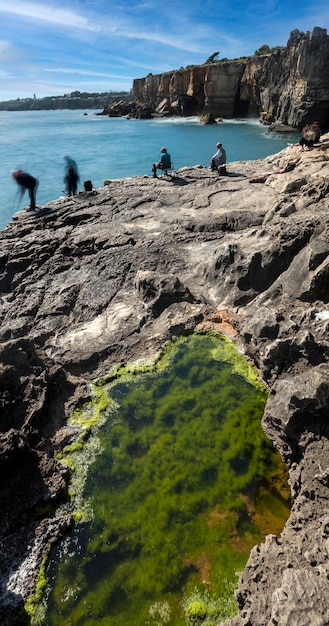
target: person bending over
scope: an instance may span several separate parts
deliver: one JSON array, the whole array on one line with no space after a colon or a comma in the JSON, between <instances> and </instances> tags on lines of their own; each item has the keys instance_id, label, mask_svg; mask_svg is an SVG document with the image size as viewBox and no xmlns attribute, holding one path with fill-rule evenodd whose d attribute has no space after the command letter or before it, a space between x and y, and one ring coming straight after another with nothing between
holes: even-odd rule
<instances>
[{"instance_id":1,"label":"person bending over","mask_svg":"<svg viewBox=\"0 0 329 626\"><path fill-rule=\"evenodd\" d=\"M30 202L30 206L26 209L33 211L36 209L36 192L38 185L38 180L29 174L21 170L17 170L12 173L13 178L19 186L21 193L21 198L24 194L26 189L28 190Z\"/></svg>"},{"instance_id":2,"label":"person bending over","mask_svg":"<svg viewBox=\"0 0 329 626\"><path fill-rule=\"evenodd\" d=\"M153 177L157 177L156 170L159 169L163 170L170 169L171 167L171 159L170 155L165 147L164 147L160 149L161 156L160 160L156 163L153 163L152 169L153 175Z\"/></svg>"}]
</instances>

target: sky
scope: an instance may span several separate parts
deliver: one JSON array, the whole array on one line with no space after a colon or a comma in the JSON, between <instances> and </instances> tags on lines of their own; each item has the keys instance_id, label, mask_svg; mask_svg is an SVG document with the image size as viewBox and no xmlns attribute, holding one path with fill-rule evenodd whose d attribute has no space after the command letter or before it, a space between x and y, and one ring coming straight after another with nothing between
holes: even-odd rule
<instances>
[{"instance_id":1,"label":"sky","mask_svg":"<svg viewBox=\"0 0 329 626\"><path fill-rule=\"evenodd\" d=\"M134 79L205 62L212 53L219 52L218 58L235 58L252 55L263 43L272 47L286 46L291 30L312 31L315 26L329 29L329 0L230 0L168 0L160 2L153 0L128 0L117 2L110 0L13 0L0 0L0 101L19 98L63 95L77 90L87 92L130 91Z\"/></svg>"}]
</instances>

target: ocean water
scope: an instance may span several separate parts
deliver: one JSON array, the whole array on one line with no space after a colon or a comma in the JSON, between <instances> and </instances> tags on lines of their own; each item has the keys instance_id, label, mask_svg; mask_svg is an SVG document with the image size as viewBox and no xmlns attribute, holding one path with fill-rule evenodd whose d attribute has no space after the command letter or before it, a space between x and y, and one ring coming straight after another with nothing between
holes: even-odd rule
<instances>
[{"instance_id":1,"label":"ocean water","mask_svg":"<svg viewBox=\"0 0 329 626\"><path fill-rule=\"evenodd\" d=\"M38 178L37 204L42 205L63 195L64 156L69 155L77 161L80 177L79 190L83 190L83 180L92 180L94 187L102 187L106 178L122 178L135 175L151 175L151 163L158 160L160 147L166 146L176 168L201 164L207 166L210 158L216 150L215 143L221 141L227 152L227 162L262 158L279 151L296 137L269 134L266 127L260 124L258 120L225 120L217 125L200 125L198 117L184 118L160 118L148 120L139 120L98 116L95 110L54 111L0 112L0 150L1 162L0 185L0 230L7 225L13 214L28 203L27 195L21 200L16 182L12 180L11 172L17 169L23 169Z\"/></svg>"}]
</instances>

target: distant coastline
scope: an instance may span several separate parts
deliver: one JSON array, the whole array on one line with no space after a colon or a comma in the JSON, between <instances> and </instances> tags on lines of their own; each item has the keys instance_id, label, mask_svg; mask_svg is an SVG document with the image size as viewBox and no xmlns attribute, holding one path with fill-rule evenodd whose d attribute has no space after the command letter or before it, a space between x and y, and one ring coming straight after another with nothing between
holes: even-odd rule
<instances>
[{"instance_id":1,"label":"distant coastline","mask_svg":"<svg viewBox=\"0 0 329 626\"><path fill-rule=\"evenodd\" d=\"M131 92L121 91L113 91L98 93L92 93L75 91L68 94L38 98L35 95L31 98L18 98L14 100L0 101L0 111L56 110L67 109L71 110L80 109L101 109L110 104L120 101L125 101L132 98Z\"/></svg>"}]
</instances>

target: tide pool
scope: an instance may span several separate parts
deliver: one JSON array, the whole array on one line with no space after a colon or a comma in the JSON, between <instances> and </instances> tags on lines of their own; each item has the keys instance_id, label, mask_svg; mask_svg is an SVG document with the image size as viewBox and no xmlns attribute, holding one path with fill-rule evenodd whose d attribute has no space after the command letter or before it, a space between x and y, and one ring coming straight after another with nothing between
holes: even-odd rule
<instances>
[{"instance_id":1,"label":"tide pool","mask_svg":"<svg viewBox=\"0 0 329 626\"><path fill-rule=\"evenodd\" d=\"M210 333L181 338L169 344L154 365L140 364L118 368L96 387L103 417L83 451L67 455L75 467L71 489L72 502L81 520L68 538L53 549L47 572L49 583L46 612L40 623L50 626L145 626L204 624L214 626L221 620L234 615L237 609L233 594L239 573L246 563L251 547L260 542L268 532L279 534L289 514L290 501L286 470L261 428L261 419L267 397L267 389L258 381L256 373L231 343L219 335ZM90 430L97 403L71 418Z\"/></svg>"},{"instance_id":2,"label":"tide pool","mask_svg":"<svg viewBox=\"0 0 329 626\"><path fill-rule=\"evenodd\" d=\"M209 160L216 150L215 145L220 140L226 149L228 162L259 159L275 153L286 147L288 142L296 141L296 135L272 135L267 132L267 127L260 124L258 120L226 120L216 125L200 125L199 118L160 118L149 120L138 120L98 116L96 111L60 111L0 112L0 154L2 166L0 176L0 229L4 228L14 213L29 202L26 195L20 203L17 185L11 178L11 172L17 169L23 169L38 178L37 204L41 205L63 196L64 156L69 155L77 161L80 173L79 191L83 191L83 181L92 180L94 187L102 187L106 178L122 178L137 175L150 175L152 163L158 160L160 147L166 146L177 170L184 166L209 165Z\"/></svg>"}]
</instances>

